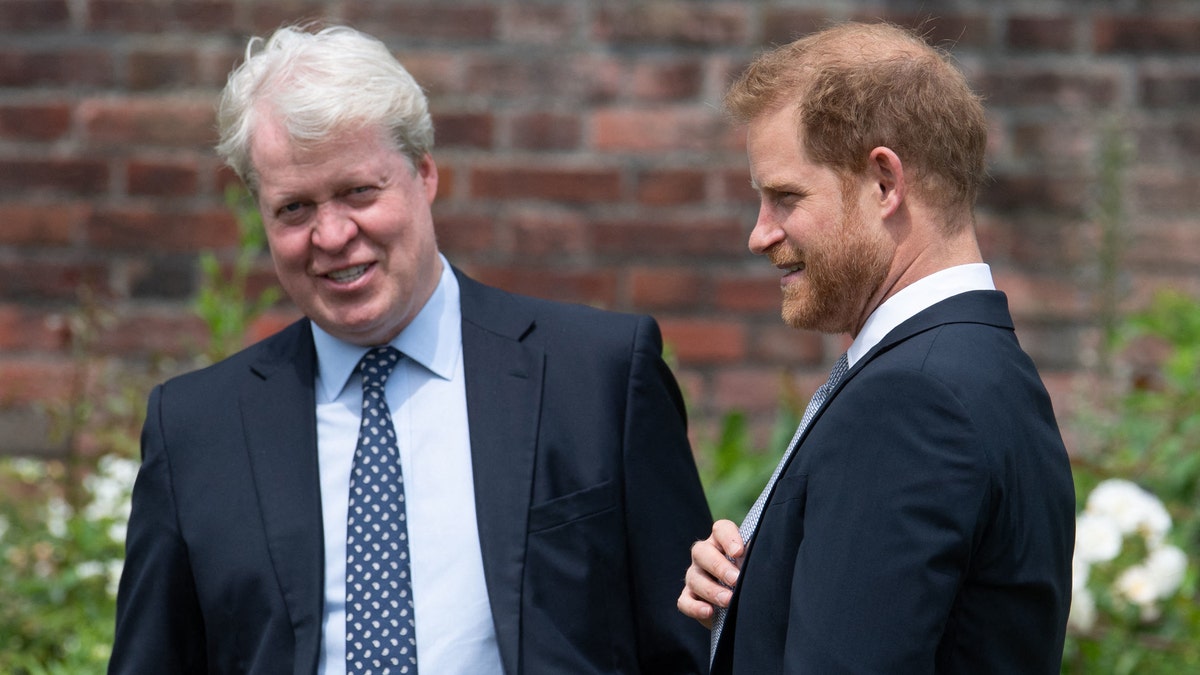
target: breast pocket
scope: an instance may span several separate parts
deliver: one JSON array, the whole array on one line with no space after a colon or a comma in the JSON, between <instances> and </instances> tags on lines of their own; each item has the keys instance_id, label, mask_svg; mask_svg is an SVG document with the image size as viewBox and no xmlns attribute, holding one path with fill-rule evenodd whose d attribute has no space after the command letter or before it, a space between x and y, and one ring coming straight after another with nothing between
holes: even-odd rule
<instances>
[{"instance_id":1,"label":"breast pocket","mask_svg":"<svg viewBox=\"0 0 1200 675\"><path fill-rule=\"evenodd\" d=\"M616 507L616 498L615 487L612 481L606 481L597 485L558 497L530 508L528 530L532 534L577 521Z\"/></svg>"}]
</instances>

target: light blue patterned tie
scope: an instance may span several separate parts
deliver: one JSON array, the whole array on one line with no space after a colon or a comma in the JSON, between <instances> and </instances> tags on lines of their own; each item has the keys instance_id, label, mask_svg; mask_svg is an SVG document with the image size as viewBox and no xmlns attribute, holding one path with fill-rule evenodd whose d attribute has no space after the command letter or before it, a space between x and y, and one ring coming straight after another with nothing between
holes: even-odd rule
<instances>
[{"instance_id":1,"label":"light blue patterned tie","mask_svg":"<svg viewBox=\"0 0 1200 675\"><path fill-rule=\"evenodd\" d=\"M771 491L796 448L799 440L807 427L828 396L848 371L847 353L843 353L835 363L826 382L817 389L809 403L788 447L767 483L738 528L745 546L749 546ZM715 657L716 649L728 612L727 608L716 608L710 644L710 664Z\"/></svg>"},{"instance_id":2,"label":"light blue patterned tie","mask_svg":"<svg viewBox=\"0 0 1200 675\"><path fill-rule=\"evenodd\" d=\"M417 673L414 606L411 580L402 473L395 431L384 393L384 384L402 355L394 347L376 347L365 355L359 365L363 389L362 418L351 480L347 529L346 608L346 663L348 675Z\"/></svg>"}]
</instances>

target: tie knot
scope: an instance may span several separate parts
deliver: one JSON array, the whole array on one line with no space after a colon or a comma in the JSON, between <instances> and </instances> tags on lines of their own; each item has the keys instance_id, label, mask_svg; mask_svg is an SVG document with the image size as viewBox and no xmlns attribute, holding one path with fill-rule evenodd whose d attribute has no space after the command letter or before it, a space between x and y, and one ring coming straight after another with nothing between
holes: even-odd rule
<instances>
[{"instance_id":1,"label":"tie knot","mask_svg":"<svg viewBox=\"0 0 1200 675\"><path fill-rule=\"evenodd\" d=\"M399 360L401 355L398 350L390 346L383 346L372 349L363 356L359 364L359 370L362 377L363 387L383 387L392 371Z\"/></svg>"}]
</instances>

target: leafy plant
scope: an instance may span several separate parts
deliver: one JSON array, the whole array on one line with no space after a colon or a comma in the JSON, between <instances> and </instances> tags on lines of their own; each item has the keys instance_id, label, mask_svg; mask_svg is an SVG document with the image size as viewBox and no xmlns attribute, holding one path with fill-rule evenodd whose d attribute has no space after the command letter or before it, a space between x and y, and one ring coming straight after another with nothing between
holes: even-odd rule
<instances>
[{"instance_id":1,"label":"leafy plant","mask_svg":"<svg viewBox=\"0 0 1200 675\"><path fill-rule=\"evenodd\" d=\"M1078 424L1083 446L1075 460L1076 485L1081 500L1106 480L1130 480L1162 501L1171 526L1169 540L1186 555L1186 564L1179 589L1150 612L1144 612L1115 588L1121 574L1146 556L1134 541L1095 579L1088 580L1088 585L1096 594L1096 618L1089 626L1073 627L1064 658L1063 673L1143 673L1151 675L1197 672L1200 668L1200 611L1196 562L1200 554L1200 306L1199 301L1174 291L1159 295L1150 308L1119 325L1118 354L1124 357L1124 386L1083 413ZM1077 550L1090 542L1077 538Z\"/></svg>"},{"instance_id":2,"label":"leafy plant","mask_svg":"<svg viewBox=\"0 0 1200 675\"><path fill-rule=\"evenodd\" d=\"M179 365L163 361L142 372L97 354L96 342L116 319L85 289L81 289L79 308L66 319L75 371L70 399L47 403L57 437L66 449L64 457L49 460L0 456L0 673L7 675L89 675L105 671L113 641L116 585L124 558L124 529L127 522L146 394L151 382L179 369ZM238 254L227 273L215 253L205 253L200 260L203 282L194 308L209 328L210 340L190 366L218 359L240 348L249 324L278 298L275 287L249 298L246 282L265 244L260 221L244 192L232 191L226 197L237 218L240 235Z\"/></svg>"}]
</instances>

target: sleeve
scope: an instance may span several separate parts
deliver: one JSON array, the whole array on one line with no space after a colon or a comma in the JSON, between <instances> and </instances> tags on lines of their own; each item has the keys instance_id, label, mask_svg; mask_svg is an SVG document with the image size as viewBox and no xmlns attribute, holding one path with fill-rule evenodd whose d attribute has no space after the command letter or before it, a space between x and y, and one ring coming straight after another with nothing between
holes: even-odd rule
<instances>
[{"instance_id":1,"label":"sleeve","mask_svg":"<svg viewBox=\"0 0 1200 675\"><path fill-rule=\"evenodd\" d=\"M936 652L957 594L967 572L974 540L990 506L990 472L984 443L977 435L969 412L943 383L918 371L892 369L876 374L864 370L837 397L801 450L812 452L801 542L795 562L784 660L786 673L837 672L882 673L934 671Z\"/></svg>"},{"instance_id":2,"label":"sleeve","mask_svg":"<svg viewBox=\"0 0 1200 675\"><path fill-rule=\"evenodd\" d=\"M108 670L109 674L176 673L207 673L205 654L205 631L186 548L179 526L168 456L163 435L161 413L162 385L152 390L141 440L142 463L135 482L126 543L126 558L118 591L115 639Z\"/></svg>"},{"instance_id":3,"label":"sleeve","mask_svg":"<svg viewBox=\"0 0 1200 675\"><path fill-rule=\"evenodd\" d=\"M642 673L673 674L708 672L708 631L676 610L676 598L690 560L690 545L706 536L712 521L687 436L686 413L679 387L661 356L663 342L656 322L644 316L638 324L629 380L624 435L624 481L628 547L635 605L638 659Z\"/></svg>"}]
</instances>

